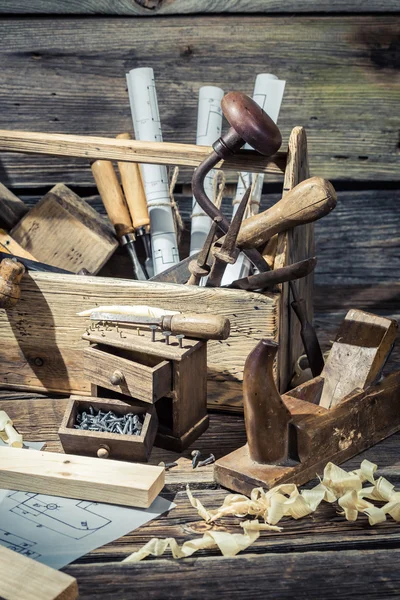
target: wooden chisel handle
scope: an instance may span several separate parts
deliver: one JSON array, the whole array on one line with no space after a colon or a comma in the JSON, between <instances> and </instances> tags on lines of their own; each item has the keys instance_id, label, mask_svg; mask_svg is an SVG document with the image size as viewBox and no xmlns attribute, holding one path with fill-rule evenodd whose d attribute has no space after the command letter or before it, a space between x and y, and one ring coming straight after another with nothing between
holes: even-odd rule
<instances>
[{"instance_id":1,"label":"wooden chisel handle","mask_svg":"<svg viewBox=\"0 0 400 600\"><path fill-rule=\"evenodd\" d=\"M118 238L134 232L134 230L130 216L121 187L118 181L117 176L111 161L98 160L92 163L91 167L94 178L100 195L107 212L108 216L114 227Z\"/></svg>"},{"instance_id":2,"label":"wooden chisel handle","mask_svg":"<svg viewBox=\"0 0 400 600\"><path fill-rule=\"evenodd\" d=\"M10 258L3 259L0 264L0 307L5 309L13 307L18 301L21 294L20 283L26 268L20 263Z\"/></svg>"},{"instance_id":3,"label":"wooden chisel handle","mask_svg":"<svg viewBox=\"0 0 400 600\"><path fill-rule=\"evenodd\" d=\"M187 313L183 314L167 315L162 318L162 330L169 331L173 334L182 334L188 337L192 337L196 339L205 339L224 340L228 338L230 333L230 321L226 317L215 315L194 314Z\"/></svg>"},{"instance_id":4,"label":"wooden chisel handle","mask_svg":"<svg viewBox=\"0 0 400 600\"><path fill-rule=\"evenodd\" d=\"M292 228L296 226L316 221L334 209L337 199L336 193L331 183L323 178L313 177L302 182L295 187L273 206L267 210L243 221L237 240L237 245L242 248L251 248L260 246L265 243L275 234ZM218 241L218 245L222 243L223 237Z\"/></svg>"},{"instance_id":5,"label":"wooden chisel handle","mask_svg":"<svg viewBox=\"0 0 400 600\"><path fill-rule=\"evenodd\" d=\"M150 221L146 197L141 176L139 163L118 162L118 166L121 177L121 181L124 193L134 228L137 229L144 227L148 233L150 226ZM117 139L132 139L132 136L128 133L117 134Z\"/></svg>"}]
</instances>

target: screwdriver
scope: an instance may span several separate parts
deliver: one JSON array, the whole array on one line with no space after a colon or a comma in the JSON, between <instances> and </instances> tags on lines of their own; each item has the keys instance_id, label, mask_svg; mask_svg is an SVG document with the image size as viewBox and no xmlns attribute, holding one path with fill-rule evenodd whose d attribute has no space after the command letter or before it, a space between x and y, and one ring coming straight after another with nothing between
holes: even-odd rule
<instances>
[{"instance_id":1,"label":"screwdriver","mask_svg":"<svg viewBox=\"0 0 400 600\"><path fill-rule=\"evenodd\" d=\"M134 273L134 277L139 280L147 280L147 276L138 258L135 247L135 239L134 229L120 184L119 184L115 170L111 161L97 160L90 165L100 195L107 212L108 216L114 227L121 245L125 247L132 260Z\"/></svg>"},{"instance_id":2,"label":"screwdriver","mask_svg":"<svg viewBox=\"0 0 400 600\"><path fill-rule=\"evenodd\" d=\"M122 187L136 236L141 238L146 255L145 266L150 278L153 274L153 269L151 249L150 226L150 220L145 192L142 180L139 166L137 163L125 162L118 162L118 167L120 174ZM122 133L117 135L117 139L122 139L129 140L133 137L128 133Z\"/></svg>"}]
</instances>

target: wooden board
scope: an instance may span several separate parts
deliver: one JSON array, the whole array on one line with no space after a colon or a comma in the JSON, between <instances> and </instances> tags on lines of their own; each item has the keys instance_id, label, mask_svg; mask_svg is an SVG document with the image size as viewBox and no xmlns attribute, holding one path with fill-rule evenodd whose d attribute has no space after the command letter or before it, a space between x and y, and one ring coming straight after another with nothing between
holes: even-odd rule
<instances>
[{"instance_id":1,"label":"wooden board","mask_svg":"<svg viewBox=\"0 0 400 600\"><path fill-rule=\"evenodd\" d=\"M0 184L0 227L7 230L11 229L28 210L28 207L14 194L1 183Z\"/></svg>"},{"instance_id":2,"label":"wooden board","mask_svg":"<svg viewBox=\"0 0 400 600\"><path fill-rule=\"evenodd\" d=\"M319 405L328 409L333 408L357 388L364 390L377 381L388 356L396 339L398 331L398 322L352 308L347 314L338 332L321 375L324 380L322 392Z\"/></svg>"},{"instance_id":3,"label":"wooden board","mask_svg":"<svg viewBox=\"0 0 400 600\"><path fill-rule=\"evenodd\" d=\"M398 5L395 0L368 0L368 8L362 0L337 0L333 2L328 0L306 0L300 3L295 0L290 0L283 3L279 0L223 0L167 0L31 0L28 6L24 0L2 0L0 7L0 13L7 14L46 14L115 15L138 16L175 15L206 13L289 13L317 12L332 13L338 12L351 13L365 12L367 7L369 12L398 12Z\"/></svg>"},{"instance_id":4,"label":"wooden board","mask_svg":"<svg viewBox=\"0 0 400 600\"><path fill-rule=\"evenodd\" d=\"M5 600L49 600L74 600L78 598L79 594L76 579L64 573L58 571L0 545L0 597Z\"/></svg>"},{"instance_id":5,"label":"wooden board","mask_svg":"<svg viewBox=\"0 0 400 600\"><path fill-rule=\"evenodd\" d=\"M96 458L43 452L7 447L0 447L0 487L6 489L47 494L97 502L101 502L143 508L148 508L164 486L164 469L160 467L109 460L100 460Z\"/></svg>"},{"instance_id":6,"label":"wooden board","mask_svg":"<svg viewBox=\"0 0 400 600\"><path fill-rule=\"evenodd\" d=\"M28 272L22 277L21 300L12 311L0 311L0 380L3 384L27 388L77 393L90 391L89 382L83 378L83 349L88 344L80 338L90 323L89 318L76 317L76 313L97 305L120 304L145 304L185 312L220 314L227 316L231 322L231 337L225 341L211 341L207 343L208 359L208 378L214 382L217 391L221 389L221 382L230 381L237 384L233 396L240 400L242 375L245 358L261 337L275 337L277 333L277 306L280 294L267 294L251 293L238 290L228 290L114 279L111 286L108 278Z\"/></svg>"},{"instance_id":7,"label":"wooden board","mask_svg":"<svg viewBox=\"0 0 400 600\"><path fill-rule=\"evenodd\" d=\"M399 116L396 107L398 92L395 49L399 25L399 16L362 15L354 17L285 16L198 16L195 27L190 17L146 19L103 18L99 19L9 18L0 23L0 52L2 67L0 74L0 128L4 129L114 136L119 132L133 130L125 79L126 70L139 66L154 67L164 140L170 142L191 142L195 141L198 90L201 85L218 85L226 91L236 88L251 95L256 73L271 72L288 81L279 120L285 148L291 128L299 124L306 126L310 145L311 174L334 179L390 180L398 177L397 131L399 127ZM52 185L61 181L67 184L94 186L88 161L5 154L1 155L5 186L19 187ZM190 182L191 171L181 172L181 181ZM82 3L70 3L76 11Z\"/></svg>"},{"instance_id":8,"label":"wooden board","mask_svg":"<svg viewBox=\"0 0 400 600\"><path fill-rule=\"evenodd\" d=\"M40 261L76 273L85 268L89 273L96 274L107 261L118 246L118 242L113 234L112 230L102 217L67 187L62 184L57 184L27 213L11 231L12 238Z\"/></svg>"}]
</instances>

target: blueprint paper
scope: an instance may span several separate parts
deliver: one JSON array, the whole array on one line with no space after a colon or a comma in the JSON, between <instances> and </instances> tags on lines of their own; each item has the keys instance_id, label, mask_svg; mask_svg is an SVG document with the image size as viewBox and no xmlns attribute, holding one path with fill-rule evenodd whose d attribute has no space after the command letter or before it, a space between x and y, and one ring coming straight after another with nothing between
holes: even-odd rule
<instances>
[{"instance_id":1,"label":"blueprint paper","mask_svg":"<svg viewBox=\"0 0 400 600\"><path fill-rule=\"evenodd\" d=\"M71 562L93 550L123 536L174 507L175 504L161 497L157 497L149 509L135 509L112 505L26 492L8 491L6 498L0 503L0 545L4 546L56 569L60 569Z\"/></svg>"},{"instance_id":2,"label":"blueprint paper","mask_svg":"<svg viewBox=\"0 0 400 600\"><path fill-rule=\"evenodd\" d=\"M222 126L222 116L221 101L224 95L224 91L220 88L215 86L204 86L199 89L196 144L210 146L221 136ZM211 226L212 221L200 207L193 196L192 205L192 218L191 231L190 254L191 255L201 250ZM214 194L214 179L215 171L213 168L206 176L204 182L204 190L209 198L213 200Z\"/></svg>"},{"instance_id":3,"label":"blueprint paper","mask_svg":"<svg viewBox=\"0 0 400 600\"><path fill-rule=\"evenodd\" d=\"M170 199L167 169L165 165L141 164L141 171L149 212L154 274L156 275L171 267L179 261L178 247L171 203ZM130 71L126 76L135 136L137 140L163 142L153 68L137 68Z\"/></svg>"},{"instance_id":4,"label":"blueprint paper","mask_svg":"<svg viewBox=\"0 0 400 600\"><path fill-rule=\"evenodd\" d=\"M137 509L34 493L5 490L0 489L0 545L6 547L54 568L59 569L85 554L126 534L174 507L176 505L160 497L156 498L149 509ZM24 442L30 449L39 450L44 446L44 442ZM6 445L0 439L0 445Z\"/></svg>"}]
</instances>

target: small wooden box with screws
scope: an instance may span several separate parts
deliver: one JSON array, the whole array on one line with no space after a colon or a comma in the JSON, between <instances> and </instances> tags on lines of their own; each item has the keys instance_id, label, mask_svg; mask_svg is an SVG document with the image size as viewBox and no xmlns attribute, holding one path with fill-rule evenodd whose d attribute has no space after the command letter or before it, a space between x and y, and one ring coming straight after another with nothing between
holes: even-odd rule
<instances>
[{"instance_id":1,"label":"small wooden box with screws","mask_svg":"<svg viewBox=\"0 0 400 600\"><path fill-rule=\"evenodd\" d=\"M122 327L109 326L88 331L82 337L92 344L84 350L84 370L86 378L91 382L91 393L93 397L115 397L129 404L136 400L154 404L158 416L159 426L155 444L159 447L180 452L187 448L207 429L209 421L207 411L207 345L205 341L173 336L164 337L162 333L126 326Z\"/></svg>"},{"instance_id":2,"label":"small wooden box with screws","mask_svg":"<svg viewBox=\"0 0 400 600\"><path fill-rule=\"evenodd\" d=\"M63 448L66 453L129 461L138 462L147 462L153 446L158 426L158 420L156 412L153 406L137 406L114 399L105 399L85 397L74 397L70 401L65 412L58 434Z\"/></svg>"}]
</instances>

